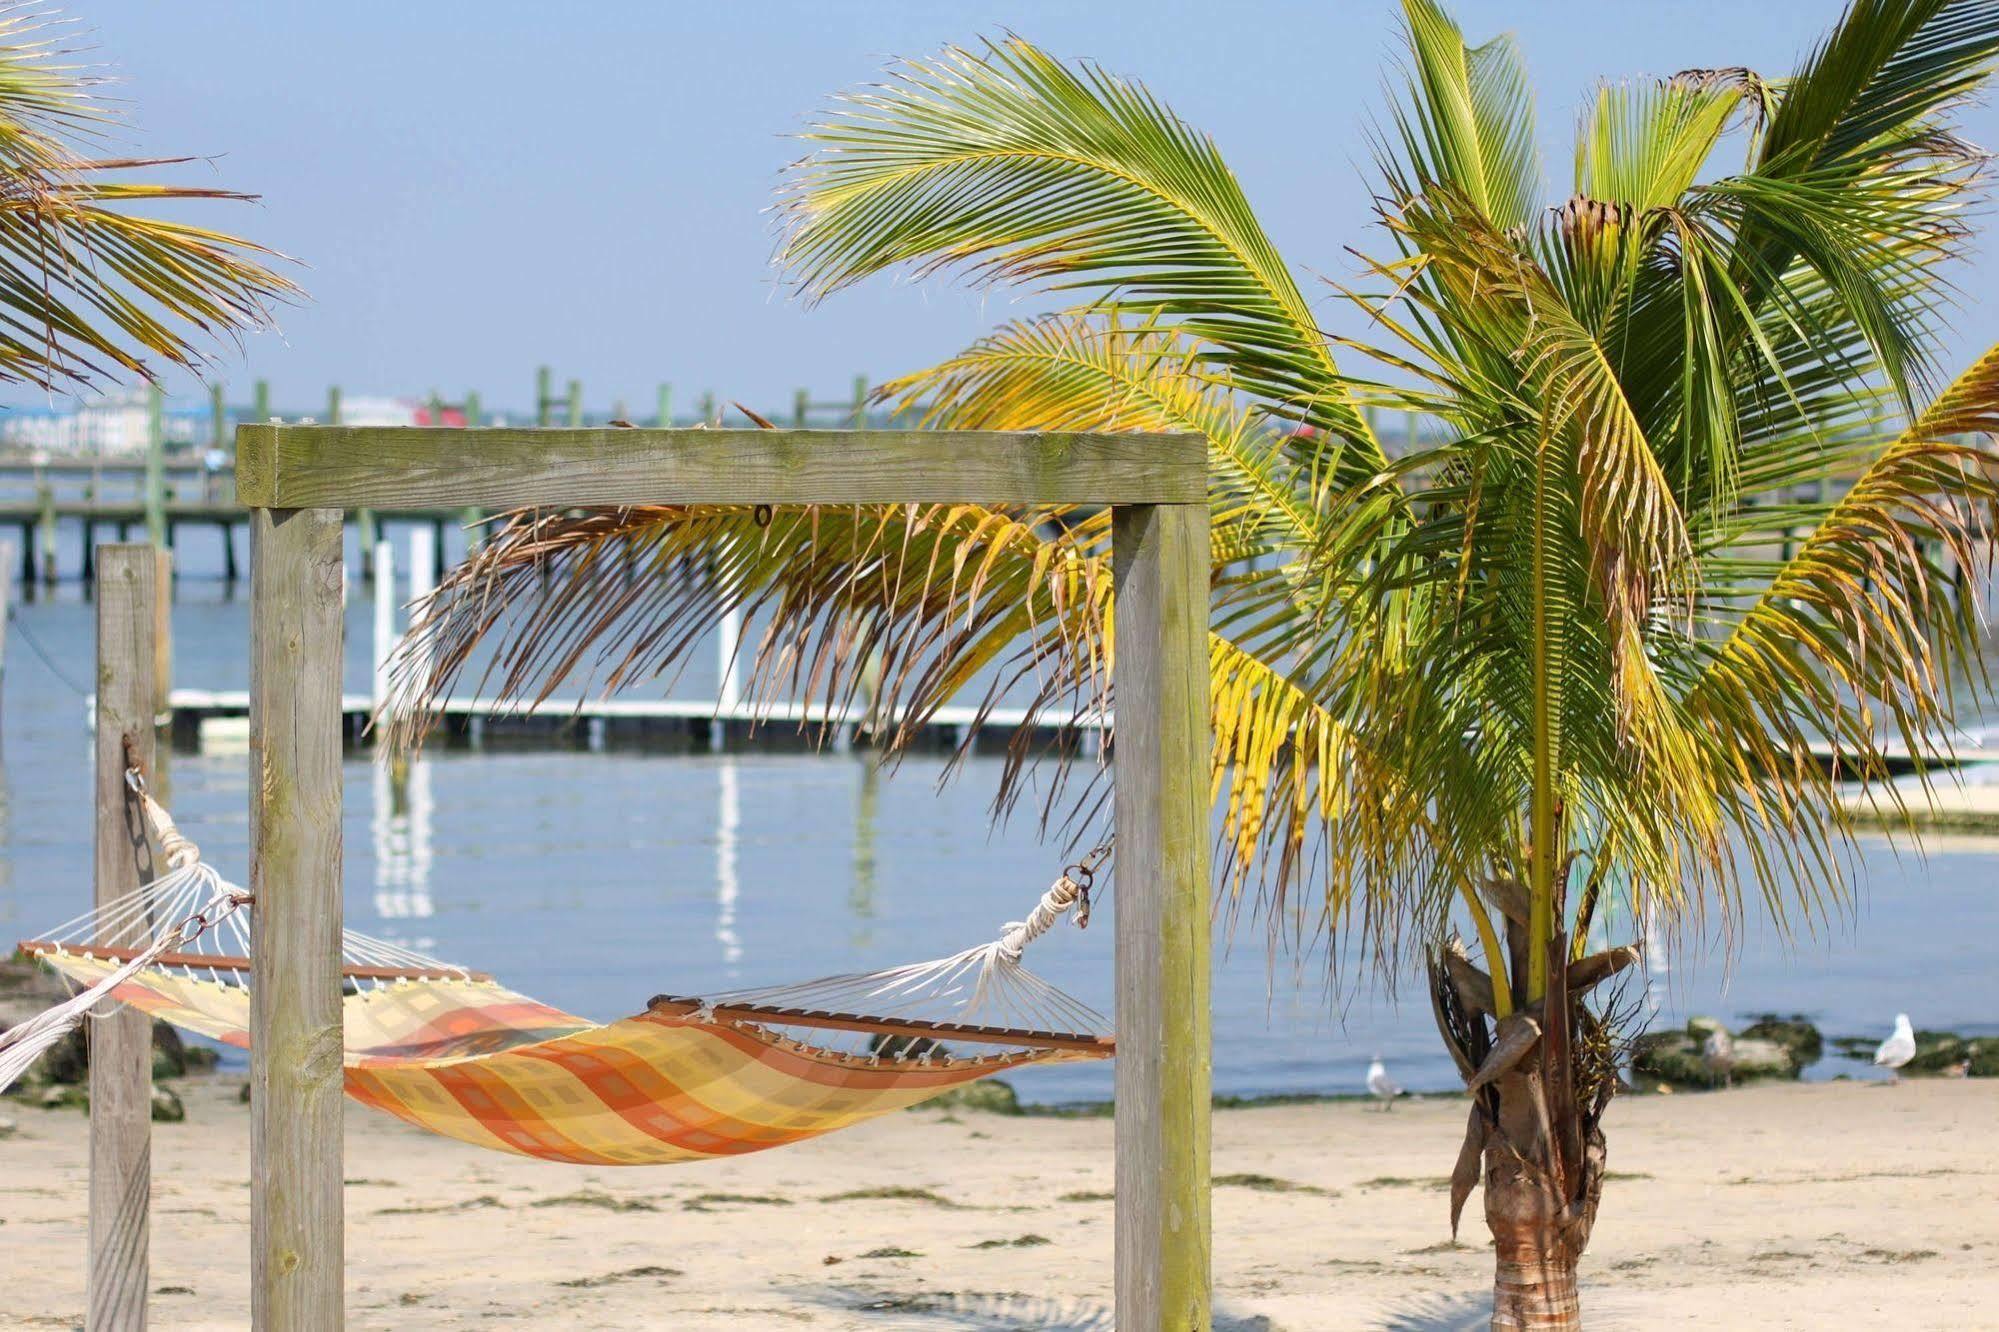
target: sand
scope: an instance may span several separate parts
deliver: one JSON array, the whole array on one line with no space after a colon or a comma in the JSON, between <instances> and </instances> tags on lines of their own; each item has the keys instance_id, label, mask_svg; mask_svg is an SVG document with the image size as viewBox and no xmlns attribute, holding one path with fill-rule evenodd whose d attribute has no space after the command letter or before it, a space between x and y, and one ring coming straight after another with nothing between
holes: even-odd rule
<instances>
[{"instance_id":1,"label":"sand","mask_svg":"<svg viewBox=\"0 0 1999 1332\"><path fill-rule=\"evenodd\" d=\"M1110 1122L914 1110L809 1144L712 1165L623 1171L537 1164L430 1137L350 1104L346 1137L348 1322L354 1328L829 1329L1107 1328L1112 1232ZM1999 1081L1917 1081L1897 1087L1837 1084L1622 1099L1610 1113L1612 1176L1584 1274L1587 1322L1594 1328L1999 1328ZM1216 1325L1235 1329L1476 1328L1491 1269L1475 1196L1460 1244L1450 1242L1443 1180L1463 1131L1464 1102L1444 1098L1402 1103L1388 1114L1351 1102L1223 1111L1214 1120ZM155 1127L152 1326L174 1329L247 1327L247 1114L232 1078L183 1082L188 1122ZM17 1127L0 1144L0 1328L81 1325L87 1123L80 1113L7 1105Z\"/></svg>"}]
</instances>

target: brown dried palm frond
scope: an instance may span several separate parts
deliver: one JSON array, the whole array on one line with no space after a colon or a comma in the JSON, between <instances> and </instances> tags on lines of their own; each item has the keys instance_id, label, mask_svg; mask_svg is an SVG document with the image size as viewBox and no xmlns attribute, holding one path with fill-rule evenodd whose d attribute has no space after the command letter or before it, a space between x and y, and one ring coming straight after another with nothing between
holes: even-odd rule
<instances>
[{"instance_id":1,"label":"brown dried palm frond","mask_svg":"<svg viewBox=\"0 0 1999 1332\"><path fill-rule=\"evenodd\" d=\"M1105 705L1109 582L1106 518L1056 507L1009 512L973 505L795 507L766 515L743 506L640 506L576 514L514 513L422 606L395 667L390 719L399 743L419 738L440 702L463 684L480 643L492 640L496 651L476 672L477 693L530 705L544 702L566 683L611 692L674 674L732 606L767 625L750 651L751 698L766 709L781 698L809 702L819 717L856 716L890 749L899 747L940 704L971 692L985 710L1012 696L1038 716L1061 710L1073 721Z\"/></svg>"}]
</instances>

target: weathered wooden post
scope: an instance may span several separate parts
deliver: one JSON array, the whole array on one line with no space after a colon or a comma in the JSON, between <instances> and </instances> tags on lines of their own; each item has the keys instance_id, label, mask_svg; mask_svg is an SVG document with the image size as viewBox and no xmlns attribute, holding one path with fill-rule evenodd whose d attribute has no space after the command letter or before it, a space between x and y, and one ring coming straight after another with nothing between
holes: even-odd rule
<instances>
[{"instance_id":1,"label":"weathered wooden post","mask_svg":"<svg viewBox=\"0 0 1999 1332\"><path fill-rule=\"evenodd\" d=\"M251 827L250 889L254 895L251 1017L252 1183L252 1316L256 1328L298 1332L336 1332L343 1327L342 1071L341 1004L342 512L337 509L252 508Z\"/></svg>"},{"instance_id":2,"label":"weathered wooden post","mask_svg":"<svg viewBox=\"0 0 1999 1332\"><path fill-rule=\"evenodd\" d=\"M536 425L544 428L551 424L553 403L552 390L552 372L549 366L538 366L536 373Z\"/></svg>"},{"instance_id":3,"label":"weathered wooden post","mask_svg":"<svg viewBox=\"0 0 1999 1332\"><path fill-rule=\"evenodd\" d=\"M1118 1049L1115 1078L1116 1311L1119 1328L1179 1332L1210 1327L1210 1224L1209 1185L1211 1090L1208 840L1210 763L1207 636L1210 561L1207 507L1184 503L1113 508L1115 652L1116 1006Z\"/></svg>"},{"instance_id":4,"label":"weathered wooden post","mask_svg":"<svg viewBox=\"0 0 1999 1332\"><path fill-rule=\"evenodd\" d=\"M203 459L202 499L207 503L213 503L217 498L216 490L220 475L219 470L210 465L212 459L221 455L226 447L227 414L224 384L219 381L210 384L211 431L210 436L210 456Z\"/></svg>"},{"instance_id":5,"label":"weathered wooden post","mask_svg":"<svg viewBox=\"0 0 1999 1332\"><path fill-rule=\"evenodd\" d=\"M811 406L809 389L804 388L795 389L793 403L793 428L807 429Z\"/></svg>"},{"instance_id":6,"label":"weathered wooden post","mask_svg":"<svg viewBox=\"0 0 1999 1332\"><path fill-rule=\"evenodd\" d=\"M700 423L711 427L720 425L720 414L717 408L716 397L712 391L702 393L698 403Z\"/></svg>"},{"instance_id":7,"label":"weathered wooden post","mask_svg":"<svg viewBox=\"0 0 1999 1332\"><path fill-rule=\"evenodd\" d=\"M41 479L37 486L37 503L36 542L39 548L41 581L46 585L54 586L58 576L57 528L58 522L53 487L47 479Z\"/></svg>"},{"instance_id":8,"label":"weathered wooden post","mask_svg":"<svg viewBox=\"0 0 1999 1332\"><path fill-rule=\"evenodd\" d=\"M655 426L662 429L672 426L671 403L671 385L666 383L658 384Z\"/></svg>"},{"instance_id":9,"label":"weathered wooden post","mask_svg":"<svg viewBox=\"0 0 1999 1332\"><path fill-rule=\"evenodd\" d=\"M94 902L100 909L136 891L154 872L143 822L125 778L134 762L149 772L155 767L155 719L161 703L157 690L155 636L162 555L150 545L105 545L97 561L97 671ZM89 1024L90 1149L87 1326L93 1332L124 1332L145 1327L149 1268L151 1018L137 1009L106 1003Z\"/></svg>"},{"instance_id":10,"label":"weathered wooden post","mask_svg":"<svg viewBox=\"0 0 1999 1332\"><path fill-rule=\"evenodd\" d=\"M157 384L147 386L147 430L144 480L145 487L144 506L149 541L156 548L164 547L166 539L164 449L163 392Z\"/></svg>"},{"instance_id":11,"label":"weathered wooden post","mask_svg":"<svg viewBox=\"0 0 1999 1332\"><path fill-rule=\"evenodd\" d=\"M865 428L867 424L867 409L869 389L869 381L866 374L854 376L853 387L853 423L856 428Z\"/></svg>"},{"instance_id":12,"label":"weathered wooden post","mask_svg":"<svg viewBox=\"0 0 1999 1332\"><path fill-rule=\"evenodd\" d=\"M266 424L270 418L270 397L268 381L260 378L254 382L252 413L252 421L257 424Z\"/></svg>"},{"instance_id":13,"label":"weathered wooden post","mask_svg":"<svg viewBox=\"0 0 1999 1332\"><path fill-rule=\"evenodd\" d=\"M581 381L573 378L568 381L567 390L567 425L571 428L580 428L583 423L583 399Z\"/></svg>"}]
</instances>

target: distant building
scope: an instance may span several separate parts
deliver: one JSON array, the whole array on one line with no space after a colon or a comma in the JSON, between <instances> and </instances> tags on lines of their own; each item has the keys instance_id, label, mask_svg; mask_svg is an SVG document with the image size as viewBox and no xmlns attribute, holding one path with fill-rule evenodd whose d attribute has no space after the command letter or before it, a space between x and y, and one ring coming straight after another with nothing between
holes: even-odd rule
<instances>
[{"instance_id":1,"label":"distant building","mask_svg":"<svg viewBox=\"0 0 1999 1332\"><path fill-rule=\"evenodd\" d=\"M143 454L148 438L148 395L144 388L80 401L73 406L49 408L15 408L0 410L0 445L13 450L65 455L133 456ZM209 413L205 407L195 410L166 410L161 421L168 447L190 445L209 436Z\"/></svg>"}]
</instances>

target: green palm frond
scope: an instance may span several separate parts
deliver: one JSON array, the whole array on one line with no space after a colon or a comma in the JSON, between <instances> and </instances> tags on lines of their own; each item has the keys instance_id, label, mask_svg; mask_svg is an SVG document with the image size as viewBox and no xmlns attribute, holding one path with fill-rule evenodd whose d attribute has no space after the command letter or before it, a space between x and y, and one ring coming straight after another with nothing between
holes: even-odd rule
<instances>
[{"instance_id":1,"label":"green palm frond","mask_svg":"<svg viewBox=\"0 0 1999 1332\"><path fill-rule=\"evenodd\" d=\"M1529 226L1540 186L1531 85L1513 38L1503 35L1475 48L1467 46L1459 27L1435 0L1404 0L1404 28L1412 65L1410 94L1395 112L1399 136L1414 177L1407 192L1420 193L1440 185L1464 198L1496 227L1503 230Z\"/></svg>"},{"instance_id":2,"label":"green palm frond","mask_svg":"<svg viewBox=\"0 0 1999 1332\"><path fill-rule=\"evenodd\" d=\"M154 361L192 368L204 363L206 346L242 330L269 327L271 305L297 296L295 284L269 267L275 252L229 233L144 215L134 207L197 200L245 200L253 197L222 189L134 182L131 173L179 164L183 159L107 158L90 151L113 119L90 98L91 79L71 64L51 35L51 20L43 10L13 7L0 11L0 377L49 389L84 387L129 375L155 376Z\"/></svg>"},{"instance_id":3,"label":"green palm frond","mask_svg":"<svg viewBox=\"0 0 1999 1332\"><path fill-rule=\"evenodd\" d=\"M952 47L933 59L903 62L884 85L849 94L803 136L815 152L792 169L782 203L788 227L780 258L806 291L820 296L881 271L907 265L922 274L955 267L982 281L1026 282L1088 292L1175 320L1199 350L1243 388L1353 443L1356 469L1379 462L1379 447L1339 380L1329 347L1306 302L1213 143L1187 126L1145 88L1088 66L1068 66L1021 39L1010 38L975 51Z\"/></svg>"}]
</instances>

